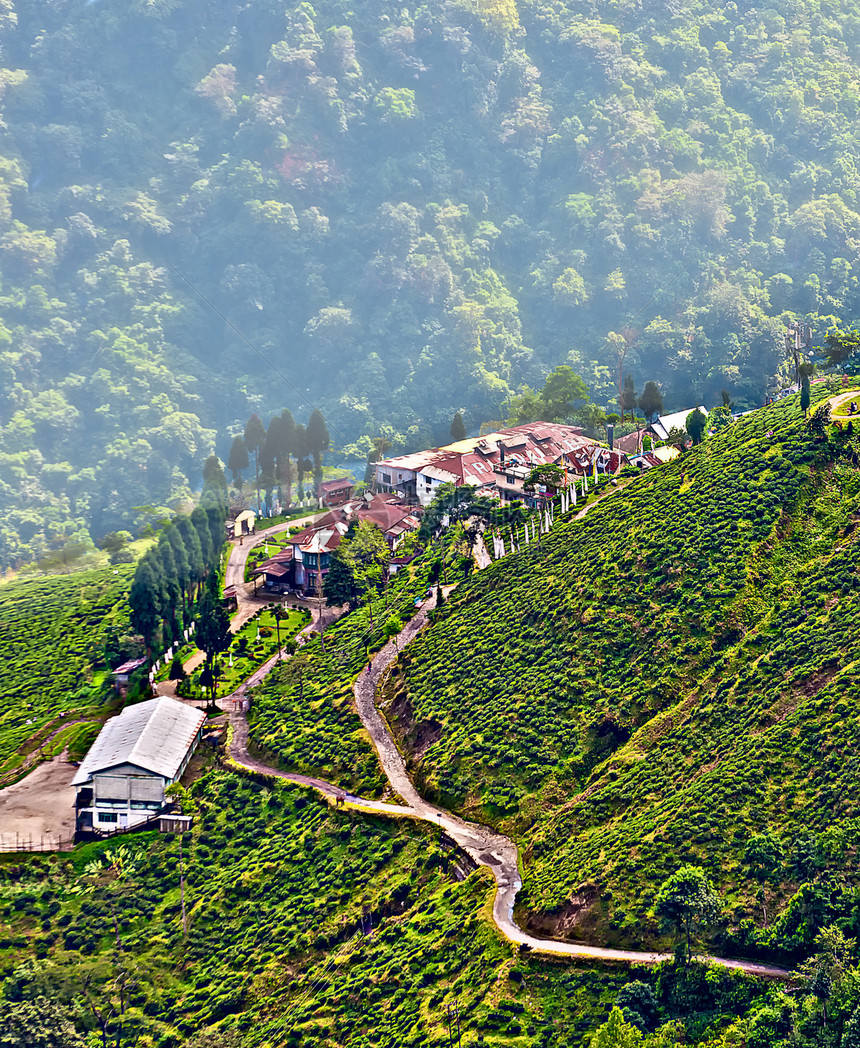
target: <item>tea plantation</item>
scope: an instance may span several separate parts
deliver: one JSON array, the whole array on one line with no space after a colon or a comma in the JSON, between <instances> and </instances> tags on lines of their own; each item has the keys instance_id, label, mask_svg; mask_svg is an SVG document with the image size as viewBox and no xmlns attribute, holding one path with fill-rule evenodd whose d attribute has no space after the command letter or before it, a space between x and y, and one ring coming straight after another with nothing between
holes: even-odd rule
<instances>
[{"instance_id":1,"label":"tea plantation","mask_svg":"<svg viewBox=\"0 0 860 1048\"><path fill-rule=\"evenodd\" d=\"M63 724L55 718L67 711L75 711L76 717L99 714L97 707L106 696L105 643L128 630L127 598L133 565L79 572L66 576L0 585L0 664L4 667L0 682L0 783L7 779L26 760L26 753Z\"/></svg>"},{"instance_id":2,"label":"tea plantation","mask_svg":"<svg viewBox=\"0 0 860 1048\"><path fill-rule=\"evenodd\" d=\"M705 868L725 896L722 942L740 948L801 951L809 946L822 920L809 920L804 932L746 926L763 923L763 905L773 916L801 884L848 874L847 892L858 883L852 865L857 839L860 702L855 664L860 655L860 478L857 436L835 430L819 441L807 431L796 397L751 414L673 463L648 473L594 508L584 519L558 524L541 546L496 563L459 588L436 622L403 655L386 693L388 715L412 753L413 771L428 794L508 831L523 848L525 887L519 899L523 918L537 928L632 945L657 941L660 930L650 911L657 888L670 873L688 861ZM742 858L750 835L768 831L785 859L762 889ZM810 871L796 856L800 834L817 857ZM834 914L850 904L831 899Z\"/></svg>"},{"instance_id":3,"label":"tea plantation","mask_svg":"<svg viewBox=\"0 0 860 1048\"><path fill-rule=\"evenodd\" d=\"M679 1018L691 1030L718 1030L722 1013L742 1012L770 991L747 978L726 974L703 978L669 968L661 972L546 962L515 951L497 937L486 912L492 882L484 872L461 879L453 854L430 828L334 811L295 786L263 784L212 768L195 783L185 804L196 812L195 826L182 840L151 834L126 835L121 841L87 846L71 856L0 863L0 1036L32 1001L46 1018L59 1015L111 1045L273 1048L412 1048L449 1044L448 1009L456 1005L463 1045L485 1044L508 1048L580 1048L607 1014L620 989L632 980L645 980L656 992L661 1022ZM695 977L698 989L682 1005L676 988ZM186 931L183 935L181 884L183 870ZM654 1046L676 1042L654 1038Z\"/></svg>"},{"instance_id":4,"label":"tea plantation","mask_svg":"<svg viewBox=\"0 0 860 1048\"><path fill-rule=\"evenodd\" d=\"M386 644L385 625L395 612L404 624L415 612L415 599L423 596L445 566L459 560L458 539L462 529L452 528L444 537L434 542L406 569L396 574L384 591L375 595L371 605L365 604L351 612L325 631L324 646L317 636L298 653L267 676L255 693L249 719L251 741L264 753L288 770L314 774L369 796L378 795L386 781L353 704L352 682L367 663L367 652L373 653Z\"/></svg>"}]
</instances>

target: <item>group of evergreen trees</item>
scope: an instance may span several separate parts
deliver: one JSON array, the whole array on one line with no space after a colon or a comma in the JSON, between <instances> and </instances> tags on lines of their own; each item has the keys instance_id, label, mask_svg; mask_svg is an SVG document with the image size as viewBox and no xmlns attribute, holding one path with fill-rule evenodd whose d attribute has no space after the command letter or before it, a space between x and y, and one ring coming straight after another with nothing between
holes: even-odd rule
<instances>
[{"instance_id":1,"label":"group of evergreen trees","mask_svg":"<svg viewBox=\"0 0 860 1048\"><path fill-rule=\"evenodd\" d=\"M202 607L205 594L213 586L217 594L217 575L226 538L225 526L227 485L221 465L216 456L209 456L203 468L204 485L200 504L188 515L180 514L161 531L158 541L141 559L137 567L129 595L132 625L143 637L148 651L159 645L165 648L181 638L184 629L195 616L195 606ZM204 588L207 579L213 580L212 585Z\"/></svg>"},{"instance_id":2,"label":"group of evergreen trees","mask_svg":"<svg viewBox=\"0 0 860 1048\"><path fill-rule=\"evenodd\" d=\"M294 474L297 481L297 499L302 500L305 494L304 483L306 474L312 473L316 487L321 482L323 453L330 448L330 438L324 417L316 408L311 414L306 425L297 423L289 410L285 410L272 418L267 429L258 415L252 414L242 435L234 438L228 458L227 467L237 488L241 488L243 471L249 468L251 453L253 457L258 511L261 507L261 488L265 493L265 505L270 508L276 487L279 501L284 509L291 505Z\"/></svg>"}]
</instances>

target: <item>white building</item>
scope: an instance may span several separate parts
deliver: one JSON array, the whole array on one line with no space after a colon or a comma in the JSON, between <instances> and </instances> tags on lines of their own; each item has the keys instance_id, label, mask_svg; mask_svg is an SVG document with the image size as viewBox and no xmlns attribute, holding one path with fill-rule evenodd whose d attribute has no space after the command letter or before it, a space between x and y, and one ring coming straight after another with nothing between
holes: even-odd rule
<instances>
[{"instance_id":1,"label":"white building","mask_svg":"<svg viewBox=\"0 0 860 1048\"><path fill-rule=\"evenodd\" d=\"M707 419L708 411L704 404L699 406L686 409L666 415L657 416L646 428L658 438L664 441L668 439L669 434L673 428L686 432L686 421L689 414L698 409Z\"/></svg>"},{"instance_id":2,"label":"white building","mask_svg":"<svg viewBox=\"0 0 860 1048\"><path fill-rule=\"evenodd\" d=\"M165 805L165 787L179 780L200 740L206 713L167 696L162 696L125 708L120 715L107 721L71 782L77 789L77 829L109 831L133 826L143 822Z\"/></svg>"}]
</instances>

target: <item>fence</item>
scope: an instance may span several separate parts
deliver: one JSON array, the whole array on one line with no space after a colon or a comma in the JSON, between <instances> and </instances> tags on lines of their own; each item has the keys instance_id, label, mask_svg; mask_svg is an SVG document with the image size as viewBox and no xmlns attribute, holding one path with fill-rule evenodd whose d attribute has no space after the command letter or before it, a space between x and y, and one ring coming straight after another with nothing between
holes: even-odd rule
<instances>
[{"instance_id":1,"label":"fence","mask_svg":"<svg viewBox=\"0 0 860 1048\"><path fill-rule=\"evenodd\" d=\"M74 845L73 837L64 838L57 834L51 833L35 835L28 833L0 833L0 853L70 851Z\"/></svg>"}]
</instances>

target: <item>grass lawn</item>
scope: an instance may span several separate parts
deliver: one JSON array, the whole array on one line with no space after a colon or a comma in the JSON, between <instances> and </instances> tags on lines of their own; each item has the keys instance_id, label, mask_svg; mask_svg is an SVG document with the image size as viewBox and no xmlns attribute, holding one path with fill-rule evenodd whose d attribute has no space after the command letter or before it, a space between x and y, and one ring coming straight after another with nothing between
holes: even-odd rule
<instances>
[{"instance_id":1,"label":"grass lawn","mask_svg":"<svg viewBox=\"0 0 860 1048\"><path fill-rule=\"evenodd\" d=\"M273 613L269 608L265 608L241 629L235 636L229 650L221 658L223 675L219 683L217 694L219 698L230 694L248 677L278 650L278 631ZM280 641L282 646L311 621L311 613L304 608L288 609L288 615L280 621ZM200 674L199 669L191 675L192 685L198 685Z\"/></svg>"},{"instance_id":2,"label":"grass lawn","mask_svg":"<svg viewBox=\"0 0 860 1048\"><path fill-rule=\"evenodd\" d=\"M852 394L846 400L839 404L832 410L832 418L848 418L852 417L850 407L852 400L856 403L858 409L853 416L860 421L860 388L855 389L846 389L843 394Z\"/></svg>"}]
</instances>

